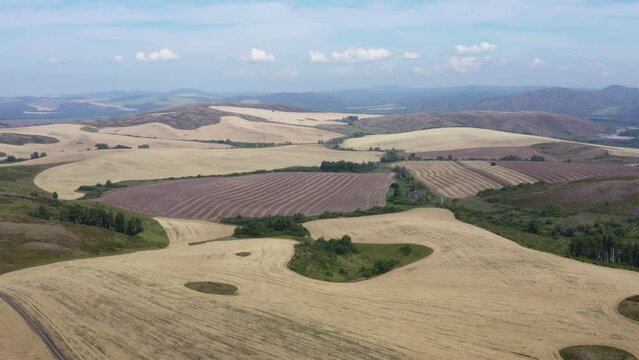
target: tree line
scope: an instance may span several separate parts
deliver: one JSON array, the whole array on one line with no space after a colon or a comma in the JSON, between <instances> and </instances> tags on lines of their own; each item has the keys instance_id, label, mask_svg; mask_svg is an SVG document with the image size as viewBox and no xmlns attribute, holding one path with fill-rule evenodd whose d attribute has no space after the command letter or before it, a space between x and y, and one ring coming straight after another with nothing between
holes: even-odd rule
<instances>
[{"instance_id":1,"label":"tree line","mask_svg":"<svg viewBox=\"0 0 639 360\"><path fill-rule=\"evenodd\" d=\"M340 160L342 161L322 161L320 166L320 170L324 172L370 172L374 171L376 166L374 162L365 162L359 163L348 161Z\"/></svg>"},{"instance_id":2,"label":"tree line","mask_svg":"<svg viewBox=\"0 0 639 360\"><path fill-rule=\"evenodd\" d=\"M132 216L128 218L122 211L114 212L106 209L85 207L75 204L63 204L58 214L58 220L65 222L99 227L131 236L136 236L144 230L143 222L140 218ZM37 218L48 220L54 217L48 207L44 206L39 206L31 215Z\"/></svg>"},{"instance_id":3,"label":"tree line","mask_svg":"<svg viewBox=\"0 0 639 360\"><path fill-rule=\"evenodd\" d=\"M635 227L635 224L624 224L619 222L598 220L594 225L586 225L581 227L580 231L571 239L569 246L569 252L570 256L578 258L584 258L601 262L639 267L639 242L631 242L623 239L627 238L631 230L629 227Z\"/></svg>"}]
</instances>

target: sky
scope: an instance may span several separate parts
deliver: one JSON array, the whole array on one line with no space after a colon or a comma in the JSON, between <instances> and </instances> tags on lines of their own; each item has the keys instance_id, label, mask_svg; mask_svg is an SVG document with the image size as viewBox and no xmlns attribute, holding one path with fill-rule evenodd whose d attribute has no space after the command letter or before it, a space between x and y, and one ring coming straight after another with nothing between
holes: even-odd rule
<instances>
[{"instance_id":1,"label":"sky","mask_svg":"<svg viewBox=\"0 0 639 360\"><path fill-rule=\"evenodd\" d=\"M320 1L285 1L121 0L99 1L71 0L0 0L0 96L69 94L113 90L145 90L162 91L179 88L197 88L221 93L247 91L271 92L284 91L316 91L389 85L426 88L477 85L512 86L556 86L598 88L613 84L639 87L639 0L542 0Z\"/></svg>"}]
</instances>

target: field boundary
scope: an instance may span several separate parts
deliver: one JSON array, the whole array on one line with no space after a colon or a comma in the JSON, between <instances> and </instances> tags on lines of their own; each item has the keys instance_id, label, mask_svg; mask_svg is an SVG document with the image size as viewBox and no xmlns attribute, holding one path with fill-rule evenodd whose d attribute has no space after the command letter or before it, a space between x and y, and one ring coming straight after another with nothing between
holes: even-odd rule
<instances>
[{"instance_id":1,"label":"field boundary","mask_svg":"<svg viewBox=\"0 0 639 360\"><path fill-rule=\"evenodd\" d=\"M26 323L41 340L49 350L54 359L59 360L66 360L68 359L63 353L55 344L50 337L38 322L32 318L26 310L22 306L15 302L11 296L0 290L0 299L4 300L12 309L21 316Z\"/></svg>"}]
</instances>

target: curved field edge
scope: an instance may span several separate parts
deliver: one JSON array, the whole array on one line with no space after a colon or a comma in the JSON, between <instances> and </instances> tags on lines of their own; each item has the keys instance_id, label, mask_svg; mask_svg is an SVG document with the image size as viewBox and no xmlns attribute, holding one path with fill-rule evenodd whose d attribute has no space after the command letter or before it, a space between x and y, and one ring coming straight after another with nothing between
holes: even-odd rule
<instances>
[{"instance_id":1,"label":"curved field edge","mask_svg":"<svg viewBox=\"0 0 639 360\"><path fill-rule=\"evenodd\" d=\"M622 315L632 320L637 322L639 325L639 295L635 295L627 298L621 301L617 306L617 311Z\"/></svg>"},{"instance_id":2,"label":"curved field edge","mask_svg":"<svg viewBox=\"0 0 639 360\"><path fill-rule=\"evenodd\" d=\"M627 351L615 347L600 345L578 345L562 348L559 352L559 354L563 360L637 360L637 357Z\"/></svg>"}]
</instances>

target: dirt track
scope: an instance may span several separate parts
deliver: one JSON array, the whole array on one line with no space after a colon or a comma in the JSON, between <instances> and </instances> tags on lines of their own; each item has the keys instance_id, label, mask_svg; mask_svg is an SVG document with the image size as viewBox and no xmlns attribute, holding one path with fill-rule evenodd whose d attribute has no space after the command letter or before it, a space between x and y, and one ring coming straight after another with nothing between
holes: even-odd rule
<instances>
[{"instance_id":1,"label":"dirt track","mask_svg":"<svg viewBox=\"0 0 639 360\"><path fill-rule=\"evenodd\" d=\"M553 359L562 346L586 343L608 344L639 354L638 325L615 312L616 302L639 292L639 273L600 267L522 248L511 241L458 221L447 210L421 209L410 212L358 218L323 220L307 224L314 236L334 237L348 232L355 241L373 243L412 242L430 246L436 251L427 258L374 279L350 284L335 284L308 279L292 272L285 267L293 252L293 241L273 239L258 239L214 242L187 247L191 235L198 240L231 231L216 224L162 220L175 244L164 250L54 264L2 275L0 285L38 319L66 352L79 358L158 358L341 358L492 359ZM182 285L188 281L220 281L239 286L238 296L224 297L195 293ZM237 251L251 251L248 257L235 256Z\"/></svg>"}]
</instances>

